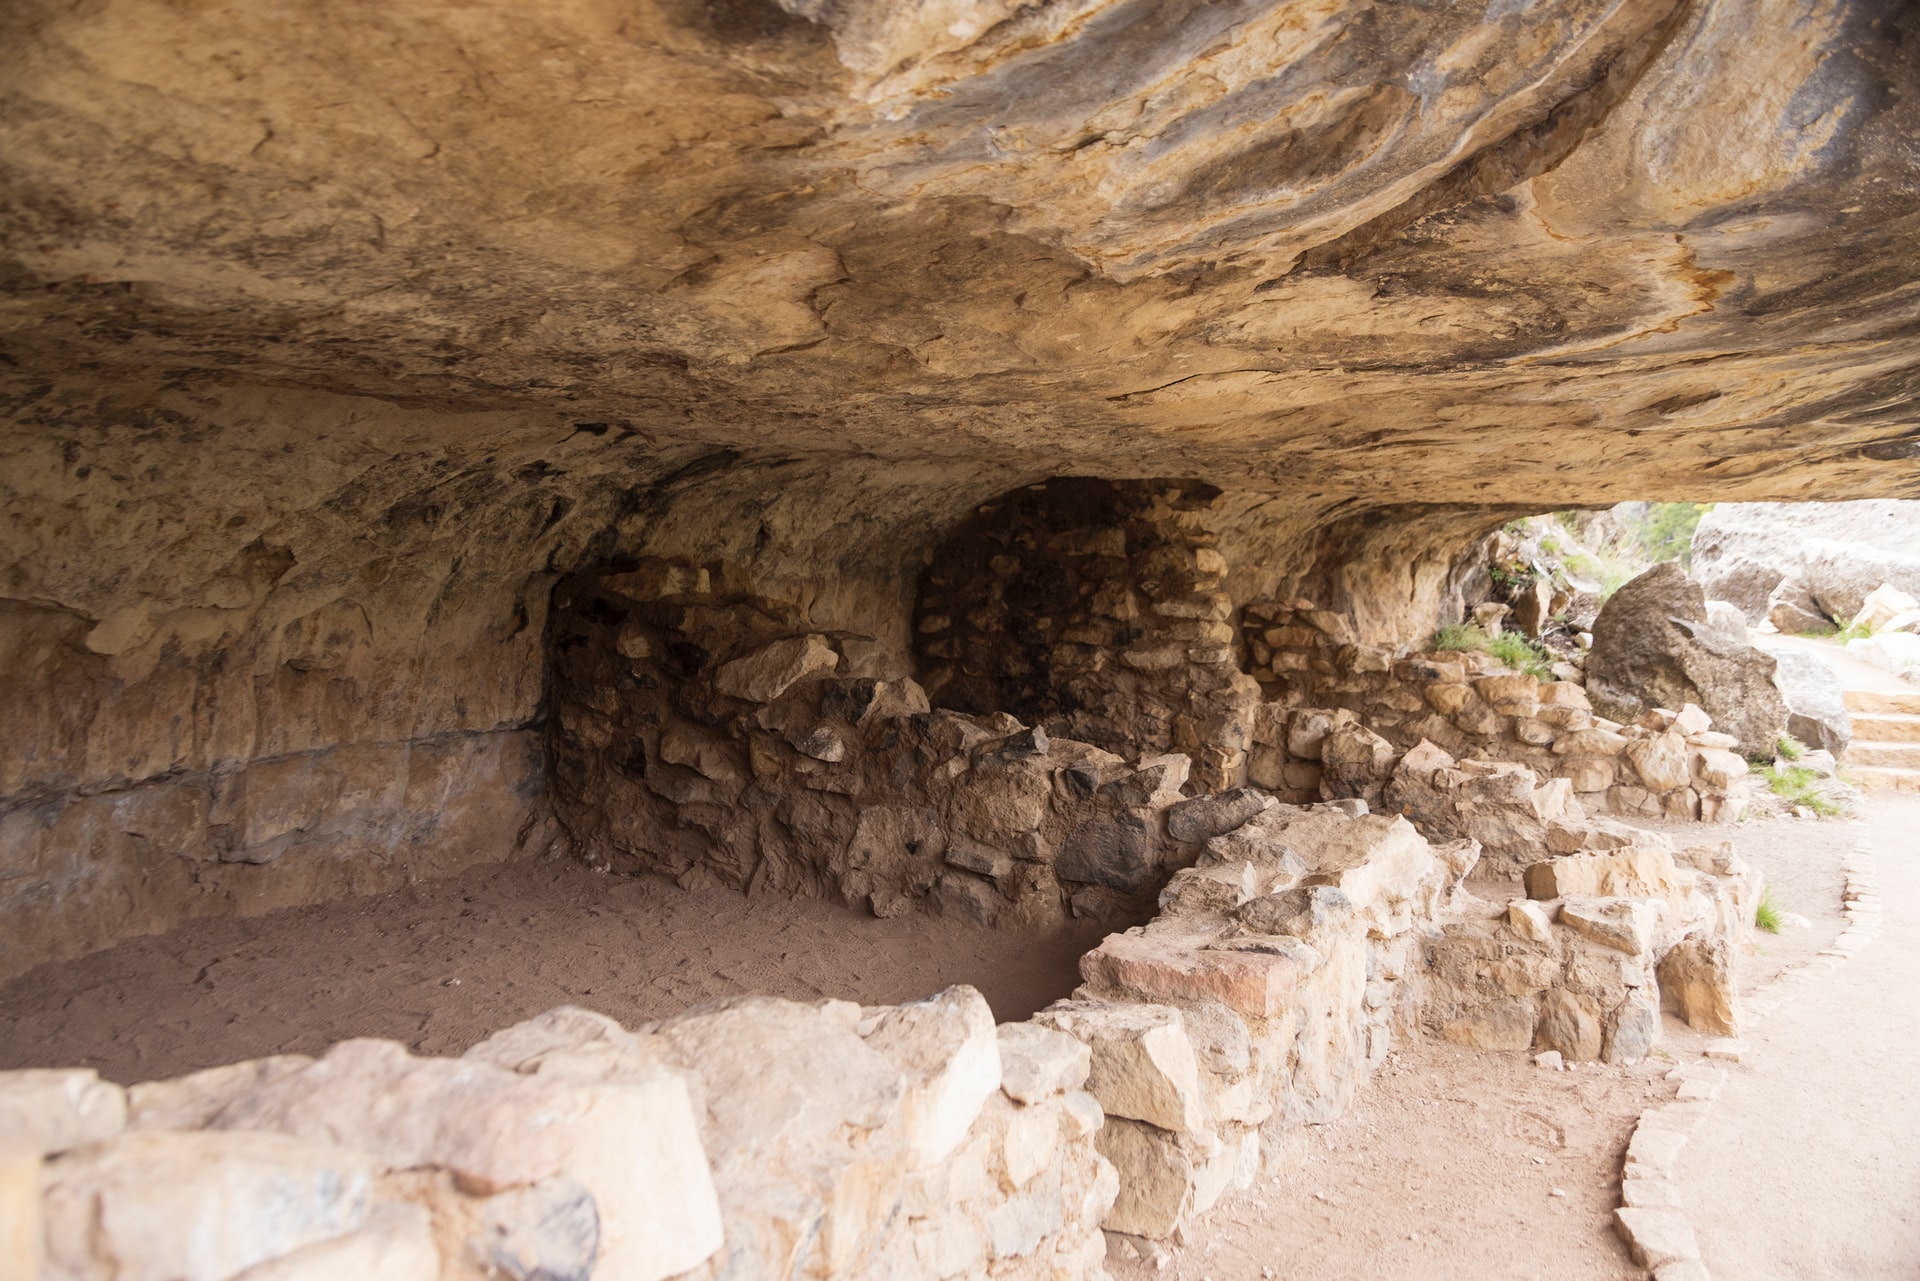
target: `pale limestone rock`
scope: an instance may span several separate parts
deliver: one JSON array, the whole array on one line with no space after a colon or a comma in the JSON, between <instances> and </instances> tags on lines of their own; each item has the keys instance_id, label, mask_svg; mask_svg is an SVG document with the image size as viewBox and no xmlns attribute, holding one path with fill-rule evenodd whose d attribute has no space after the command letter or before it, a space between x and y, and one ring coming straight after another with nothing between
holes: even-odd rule
<instances>
[{"instance_id":1,"label":"pale limestone rock","mask_svg":"<svg viewBox=\"0 0 1920 1281\"><path fill-rule=\"evenodd\" d=\"M713 684L717 692L755 703L771 703L795 683L810 677L832 673L840 658L823 636L809 635L777 641L752 654L723 665L714 675Z\"/></svg>"},{"instance_id":2,"label":"pale limestone rock","mask_svg":"<svg viewBox=\"0 0 1920 1281\"><path fill-rule=\"evenodd\" d=\"M1625 750L1625 755L1643 784L1652 792L1667 792L1687 785L1691 777L1686 740L1682 733L1675 731L1660 734L1631 742Z\"/></svg>"},{"instance_id":3,"label":"pale limestone rock","mask_svg":"<svg viewBox=\"0 0 1920 1281\"><path fill-rule=\"evenodd\" d=\"M346 1235L310 1245L242 1272L234 1281L402 1281L440 1281L441 1261L430 1215L424 1207L405 1203L388 1203L374 1206L364 1227Z\"/></svg>"},{"instance_id":4,"label":"pale limestone rock","mask_svg":"<svg viewBox=\"0 0 1920 1281\"><path fill-rule=\"evenodd\" d=\"M56 1153L117 1134L127 1122L127 1096L121 1086L101 1080L92 1069L28 1069L0 1072L0 1144L31 1147L42 1153Z\"/></svg>"},{"instance_id":5,"label":"pale limestone rock","mask_svg":"<svg viewBox=\"0 0 1920 1281\"><path fill-rule=\"evenodd\" d=\"M1739 1034L1738 1002L1732 951L1724 937L1690 937L1676 944L1660 962L1657 970L1663 1006L1681 1016L1693 1028L1717 1037L1734 1038Z\"/></svg>"},{"instance_id":6,"label":"pale limestone rock","mask_svg":"<svg viewBox=\"0 0 1920 1281\"><path fill-rule=\"evenodd\" d=\"M1691 1226L1683 1212L1672 1209L1648 1208L1622 1208L1615 1211L1616 1226L1627 1243L1636 1263L1650 1269L1657 1269L1677 1261L1698 1260L1699 1248Z\"/></svg>"},{"instance_id":7,"label":"pale limestone rock","mask_svg":"<svg viewBox=\"0 0 1920 1281\"><path fill-rule=\"evenodd\" d=\"M27 1144L14 1141L0 1141L0 1277L28 1279L40 1276L43 1237L41 1179L42 1157L37 1144Z\"/></svg>"},{"instance_id":8,"label":"pale limestone rock","mask_svg":"<svg viewBox=\"0 0 1920 1281\"><path fill-rule=\"evenodd\" d=\"M1063 1032L1030 1022L1000 1024L997 1034L1001 1068L1001 1087L1012 1099L1025 1104L1037 1104L1058 1093L1080 1090L1090 1072L1091 1052L1085 1043Z\"/></svg>"},{"instance_id":9,"label":"pale limestone rock","mask_svg":"<svg viewBox=\"0 0 1920 1281\"><path fill-rule=\"evenodd\" d=\"M1678 1196L1670 1179L1663 1177L1629 1177L1622 1180L1621 1201L1625 1207L1637 1209L1660 1208L1679 1208Z\"/></svg>"},{"instance_id":10,"label":"pale limestone rock","mask_svg":"<svg viewBox=\"0 0 1920 1281\"><path fill-rule=\"evenodd\" d=\"M1110 1118L1095 1139L1101 1153L1111 1163L1119 1178L1119 1193L1101 1225L1106 1230L1150 1238L1167 1237L1182 1224L1192 1206L1194 1168L1191 1155L1163 1130L1126 1119Z\"/></svg>"},{"instance_id":11,"label":"pale limestone rock","mask_svg":"<svg viewBox=\"0 0 1920 1281\"><path fill-rule=\"evenodd\" d=\"M1069 1141L1080 1139L1097 1131L1105 1122L1105 1112L1095 1097L1085 1090L1076 1089L1068 1092L1064 1097L1061 1119L1062 1134Z\"/></svg>"},{"instance_id":12,"label":"pale limestone rock","mask_svg":"<svg viewBox=\"0 0 1920 1281\"><path fill-rule=\"evenodd\" d=\"M620 1281L651 1281L691 1268L720 1247L719 1208L685 1081L653 1060L629 1056L610 1079L599 1081L565 1050L548 1052L533 1075L510 1072L482 1061L415 1059L394 1042L343 1041L311 1066L270 1081L226 1107L215 1123L224 1129L254 1129L347 1140L373 1154L386 1171L436 1166L450 1170L466 1189L491 1193L564 1174L592 1192L599 1210L601 1251L597 1274Z\"/></svg>"},{"instance_id":13,"label":"pale limestone rock","mask_svg":"<svg viewBox=\"0 0 1920 1281\"><path fill-rule=\"evenodd\" d=\"M1509 902L1507 910L1508 922L1521 937L1533 942L1548 943L1552 940L1551 921L1547 911L1540 903L1525 899L1516 899Z\"/></svg>"},{"instance_id":14,"label":"pale limestone rock","mask_svg":"<svg viewBox=\"0 0 1920 1281\"><path fill-rule=\"evenodd\" d=\"M1098 948L1082 956L1078 968L1091 989L1151 1001L1217 1000L1242 1013L1263 1018L1278 1014L1292 996L1302 967L1296 950L1280 947L1227 950L1206 945L1210 940L1188 940L1146 931L1109 935Z\"/></svg>"},{"instance_id":15,"label":"pale limestone rock","mask_svg":"<svg viewBox=\"0 0 1920 1281\"><path fill-rule=\"evenodd\" d=\"M1656 999L1643 987L1631 989L1610 1017L1603 1058L1608 1063L1629 1065L1645 1058L1659 1041L1661 1033L1660 1013Z\"/></svg>"},{"instance_id":16,"label":"pale limestone rock","mask_svg":"<svg viewBox=\"0 0 1920 1281\"><path fill-rule=\"evenodd\" d=\"M224 1281L256 1265L361 1229L367 1223L375 1164L368 1154L325 1142L268 1132L134 1132L75 1150L47 1164L45 1176L46 1281Z\"/></svg>"},{"instance_id":17,"label":"pale limestone rock","mask_svg":"<svg viewBox=\"0 0 1920 1281\"><path fill-rule=\"evenodd\" d=\"M1534 1062L1536 1066L1546 1070L1559 1071L1565 1070L1565 1057L1559 1050L1546 1050L1534 1056Z\"/></svg>"},{"instance_id":18,"label":"pale limestone rock","mask_svg":"<svg viewBox=\"0 0 1920 1281\"><path fill-rule=\"evenodd\" d=\"M1086 1001L1057 1002L1035 1016L1035 1022L1056 1028L1085 1042L1091 1050L1091 1066L1087 1086L1109 1117L1132 1118L1174 1132L1200 1132L1207 1127L1196 1061L1180 1010L1167 1006Z\"/></svg>"},{"instance_id":19,"label":"pale limestone rock","mask_svg":"<svg viewBox=\"0 0 1920 1281\"><path fill-rule=\"evenodd\" d=\"M138 1084L128 1089L128 1128L135 1130L190 1130L208 1127L227 1105L256 1088L312 1064L312 1058L302 1055L279 1055L221 1066L177 1078Z\"/></svg>"},{"instance_id":20,"label":"pale limestone rock","mask_svg":"<svg viewBox=\"0 0 1920 1281\"><path fill-rule=\"evenodd\" d=\"M1664 903L1651 899L1600 897L1570 898L1563 903L1559 917L1560 922L1599 943L1634 956L1645 954L1651 950L1664 917Z\"/></svg>"},{"instance_id":21,"label":"pale limestone rock","mask_svg":"<svg viewBox=\"0 0 1920 1281\"><path fill-rule=\"evenodd\" d=\"M1670 852L1656 847L1629 847L1575 854L1535 862L1526 869L1525 880L1529 897L1536 900L1551 900L1571 897L1662 898L1677 902L1687 892Z\"/></svg>"},{"instance_id":22,"label":"pale limestone rock","mask_svg":"<svg viewBox=\"0 0 1920 1281\"><path fill-rule=\"evenodd\" d=\"M1002 1086L1002 1068L992 1011L976 988L958 985L928 998L884 1010L864 1035L867 1044L900 1070L906 1083L904 1110L906 1137L916 1168L927 1168L947 1158L960 1145L988 1097Z\"/></svg>"},{"instance_id":23,"label":"pale limestone rock","mask_svg":"<svg viewBox=\"0 0 1920 1281\"><path fill-rule=\"evenodd\" d=\"M1020 1106L1008 1123L1003 1143L1003 1159L1008 1178L1017 1189L1023 1187L1052 1163L1059 1145L1061 1135L1060 1112L1055 1106Z\"/></svg>"},{"instance_id":24,"label":"pale limestone rock","mask_svg":"<svg viewBox=\"0 0 1920 1281\"><path fill-rule=\"evenodd\" d=\"M1693 776L1706 787L1723 791L1748 774L1750 769L1746 760L1736 752L1715 747L1696 747L1692 753L1691 763Z\"/></svg>"},{"instance_id":25,"label":"pale limestone rock","mask_svg":"<svg viewBox=\"0 0 1920 1281\"><path fill-rule=\"evenodd\" d=\"M1712 719L1702 708L1688 701L1675 716L1671 727L1685 737L1710 732Z\"/></svg>"}]
</instances>

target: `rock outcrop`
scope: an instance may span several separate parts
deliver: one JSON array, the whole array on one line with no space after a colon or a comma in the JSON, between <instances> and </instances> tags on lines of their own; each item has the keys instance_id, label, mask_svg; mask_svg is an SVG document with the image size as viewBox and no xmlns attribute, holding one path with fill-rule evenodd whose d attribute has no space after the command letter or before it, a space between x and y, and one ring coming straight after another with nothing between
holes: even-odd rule
<instances>
[{"instance_id":1,"label":"rock outcrop","mask_svg":"<svg viewBox=\"0 0 1920 1281\"><path fill-rule=\"evenodd\" d=\"M1704 592L1676 563L1668 562L1648 570L1615 593L1603 608L1593 630L1594 642L1586 669L1588 693L1597 706L1621 720L1633 720L1650 708L1699 704L1721 731L1732 736L1743 755L1767 756L1791 719L1787 703L1775 681L1776 659L1753 646L1733 644L1710 625Z\"/></svg>"},{"instance_id":2,"label":"rock outcrop","mask_svg":"<svg viewBox=\"0 0 1920 1281\"><path fill-rule=\"evenodd\" d=\"M1766 621L1777 608L1780 616L1772 620L1782 631L1800 632L1849 623L1859 611L1866 595L1885 581L1920 592L1920 500L1873 500L1825 503L1722 503L1703 516L1692 541L1692 572L1711 597L1736 604L1751 625Z\"/></svg>"}]
</instances>

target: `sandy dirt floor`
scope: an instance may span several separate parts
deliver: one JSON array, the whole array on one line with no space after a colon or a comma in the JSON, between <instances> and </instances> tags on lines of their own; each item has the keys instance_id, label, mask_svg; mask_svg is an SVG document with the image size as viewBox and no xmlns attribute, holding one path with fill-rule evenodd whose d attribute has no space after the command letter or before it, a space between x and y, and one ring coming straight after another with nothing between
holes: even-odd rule
<instances>
[{"instance_id":1,"label":"sandy dirt floor","mask_svg":"<svg viewBox=\"0 0 1920 1281\"><path fill-rule=\"evenodd\" d=\"M683 891L665 878L598 875L571 861L486 867L375 898L283 911L250 920L206 920L61 964L43 966L0 987L0 1068L86 1065L123 1084L174 1075L240 1059L282 1052L318 1054L335 1041L356 1036L391 1037L427 1054L457 1055L491 1032L561 1004L587 1005L632 1026L724 997L756 992L804 1001L837 996L877 1005L910 999L967 982L983 991L1000 1021L1020 1020L1077 985L1077 957L1098 942L1098 930L1039 938L911 916L883 920L819 901L749 898L724 890Z\"/></svg>"},{"instance_id":2,"label":"sandy dirt floor","mask_svg":"<svg viewBox=\"0 0 1920 1281\"><path fill-rule=\"evenodd\" d=\"M425 1053L456 1054L490 1031L560 1003L586 1004L632 1025L739 992L896 1002L965 981L982 988L1001 1020L1021 1018L1074 987L1076 958L1096 937L1033 939L908 916L884 922L824 904L683 891L663 879L601 877L569 863L486 868L382 897L239 920L203 922L31 973L0 987L0 1068L85 1064L122 1083L150 1079L277 1051L317 1052L349 1035L391 1036ZM1524 1054L1488 1054L1435 1043L1400 1047L1343 1119L1304 1131L1285 1157L1287 1172L1228 1199L1178 1247L1158 1257L1109 1260L1118 1278L1434 1281L1449 1278L1605 1281L1639 1276L1610 1228L1622 1151L1640 1109L1674 1093L1666 1072L1701 1039L1670 1018L1665 1048L1634 1069L1539 1070ZM1683 844L1730 839L1769 875L1781 906L1811 923L1761 940L1743 964L1749 986L1818 951L1839 932L1840 862L1861 829L1847 822L1781 819L1724 828L1658 823Z\"/></svg>"}]
</instances>

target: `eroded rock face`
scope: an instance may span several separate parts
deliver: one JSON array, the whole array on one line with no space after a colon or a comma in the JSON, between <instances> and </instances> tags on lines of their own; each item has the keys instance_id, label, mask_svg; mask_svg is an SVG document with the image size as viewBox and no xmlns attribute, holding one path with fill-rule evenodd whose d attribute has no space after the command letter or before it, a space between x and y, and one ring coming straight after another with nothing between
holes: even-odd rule
<instances>
[{"instance_id":1,"label":"eroded rock face","mask_svg":"<svg viewBox=\"0 0 1920 1281\"><path fill-rule=\"evenodd\" d=\"M550 589L565 575L647 556L743 570L730 589L800 607L800 636L861 635L906 677L914 590L926 558L981 503L1054 476L1171 477L1220 492L1210 516L1230 598L1274 607L1238 630L1240 669L1282 687L1305 650L1265 638L1319 612L1351 616L1356 647L1407 643L1449 596L1453 552L1513 512L1685 489L1704 499L1876 498L1910 491L1916 114L1911 6L1864 0L1781 11L1758 0L1562 0L1522 13L1355 6L958 3L935 11L871 3L398 6L310 13L250 0L218 9L136 0L83 7L29 0L0 15L7 200L0 216L0 692L12 714L0 768L0 972L208 912L257 912L556 848L539 753ZM1286 789L1316 796L1322 780L1299 761Z\"/></svg>"}]
</instances>

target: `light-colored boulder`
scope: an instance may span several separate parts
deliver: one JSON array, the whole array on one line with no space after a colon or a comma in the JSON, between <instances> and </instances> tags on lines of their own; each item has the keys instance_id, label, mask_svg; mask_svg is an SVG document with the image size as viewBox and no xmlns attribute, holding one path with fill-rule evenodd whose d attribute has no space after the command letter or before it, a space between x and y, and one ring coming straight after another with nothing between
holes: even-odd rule
<instances>
[{"instance_id":1,"label":"light-colored boulder","mask_svg":"<svg viewBox=\"0 0 1920 1281\"><path fill-rule=\"evenodd\" d=\"M1149 1125L1123 1119L1111 1119L1100 1131L1095 1141L1102 1155L1112 1163L1119 1178L1120 1191L1102 1225L1106 1230L1150 1238L1165 1238L1183 1223L1192 1205L1194 1167L1191 1154L1170 1135Z\"/></svg>"},{"instance_id":2,"label":"light-colored boulder","mask_svg":"<svg viewBox=\"0 0 1920 1281\"><path fill-rule=\"evenodd\" d=\"M906 1085L904 1116L908 1143L916 1168L927 1168L947 1158L962 1142L985 1102L1002 1084L997 1034L990 1007L978 990L963 984L923 999L883 1010L865 1033L865 1041L902 1072Z\"/></svg>"},{"instance_id":3,"label":"light-colored boulder","mask_svg":"<svg viewBox=\"0 0 1920 1281\"><path fill-rule=\"evenodd\" d=\"M283 1055L243 1061L204 1070L177 1078L138 1084L128 1088L128 1128L138 1130L187 1130L205 1128L232 1102L260 1086L312 1064L313 1059L303 1055Z\"/></svg>"},{"instance_id":4,"label":"light-colored boulder","mask_svg":"<svg viewBox=\"0 0 1920 1281\"><path fill-rule=\"evenodd\" d=\"M1691 752L1691 767L1693 778L1704 787L1724 791L1751 771L1746 759L1735 752L1718 748L1694 748Z\"/></svg>"},{"instance_id":5,"label":"light-colored boulder","mask_svg":"<svg viewBox=\"0 0 1920 1281\"><path fill-rule=\"evenodd\" d=\"M614 1281L652 1281L693 1267L721 1246L720 1211L685 1081L655 1060L628 1058L615 1079L595 1080L560 1053L544 1056L534 1074L514 1073L484 1062L416 1058L392 1042L361 1040L340 1043L309 1067L279 1077L231 1103L216 1120L218 1127L342 1139L374 1155L384 1171L437 1167L450 1170L465 1189L492 1193L562 1174L590 1190L599 1209L601 1253L596 1275Z\"/></svg>"},{"instance_id":6,"label":"light-colored boulder","mask_svg":"<svg viewBox=\"0 0 1920 1281\"><path fill-rule=\"evenodd\" d=\"M0 1276L28 1281L40 1276L43 1233L41 1218L41 1179L42 1157L37 1145L0 1141Z\"/></svg>"},{"instance_id":7,"label":"light-colored boulder","mask_svg":"<svg viewBox=\"0 0 1920 1281\"><path fill-rule=\"evenodd\" d=\"M55 1153L114 1135L125 1126L127 1114L126 1092L118 1085L100 1080L95 1070L77 1069L31 1069L0 1072L0 1146L30 1147L43 1154Z\"/></svg>"},{"instance_id":8,"label":"light-colored boulder","mask_svg":"<svg viewBox=\"0 0 1920 1281\"><path fill-rule=\"evenodd\" d=\"M1680 1015L1693 1028L1718 1037L1732 1038L1739 1036L1738 999L1732 952L1725 938L1695 936L1680 941L1662 958L1657 970L1663 1007Z\"/></svg>"},{"instance_id":9,"label":"light-colored boulder","mask_svg":"<svg viewBox=\"0 0 1920 1281\"><path fill-rule=\"evenodd\" d=\"M441 1259L428 1209L411 1203L387 1203L374 1206L365 1226L356 1231L299 1249L292 1253L248 1269L233 1281L440 1281Z\"/></svg>"},{"instance_id":10,"label":"light-colored boulder","mask_svg":"<svg viewBox=\"0 0 1920 1281\"><path fill-rule=\"evenodd\" d=\"M1001 1087L1012 1099L1025 1104L1037 1104L1058 1093L1079 1090L1088 1078L1091 1065L1091 1051L1085 1043L1066 1033L1030 1022L1000 1024L997 1035L1001 1066Z\"/></svg>"},{"instance_id":11,"label":"light-colored boulder","mask_svg":"<svg viewBox=\"0 0 1920 1281\"><path fill-rule=\"evenodd\" d=\"M1035 1015L1034 1022L1060 1030L1086 1043L1091 1052L1087 1087L1108 1115L1142 1121L1171 1132L1201 1132L1208 1128L1196 1061L1180 1010L1171 1006L1091 1001L1067 1001L1054 1004Z\"/></svg>"},{"instance_id":12,"label":"light-colored boulder","mask_svg":"<svg viewBox=\"0 0 1920 1281\"><path fill-rule=\"evenodd\" d=\"M714 673L713 686L720 693L754 703L771 703L794 684L807 678L829 674L837 667L839 655L825 639L817 634L778 640L753 653L723 665Z\"/></svg>"},{"instance_id":13,"label":"light-colored boulder","mask_svg":"<svg viewBox=\"0 0 1920 1281\"><path fill-rule=\"evenodd\" d=\"M1008 1123L1003 1140L1003 1164L1010 1182L1017 1188L1024 1187L1053 1162L1060 1140L1060 1109L1049 1106L1025 1106L1017 1109Z\"/></svg>"},{"instance_id":14,"label":"light-colored boulder","mask_svg":"<svg viewBox=\"0 0 1920 1281\"><path fill-rule=\"evenodd\" d=\"M1850 621L1850 626L1864 629L1870 633L1888 630L1888 626L1894 619L1920 609L1920 600L1889 583L1883 583L1867 595L1860 609Z\"/></svg>"},{"instance_id":15,"label":"light-colored boulder","mask_svg":"<svg viewBox=\"0 0 1920 1281\"><path fill-rule=\"evenodd\" d=\"M1648 790L1658 793L1689 785L1690 767L1687 744L1683 734L1676 730L1633 741L1627 746L1625 754L1640 780Z\"/></svg>"},{"instance_id":16,"label":"light-colored boulder","mask_svg":"<svg viewBox=\"0 0 1920 1281\"><path fill-rule=\"evenodd\" d=\"M1597 943L1636 956L1646 954L1652 950L1664 918L1664 905L1660 900L1646 898L1596 897L1568 898L1562 905L1559 921Z\"/></svg>"},{"instance_id":17,"label":"light-colored boulder","mask_svg":"<svg viewBox=\"0 0 1920 1281\"><path fill-rule=\"evenodd\" d=\"M1531 942L1546 943L1552 941L1551 920L1545 908L1539 903L1524 899L1516 899L1508 903L1508 922L1519 936Z\"/></svg>"},{"instance_id":18,"label":"light-colored boulder","mask_svg":"<svg viewBox=\"0 0 1920 1281\"><path fill-rule=\"evenodd\" d=\"M1671 853L1652 846L1635 846L1582 853L1539 861L1528 866L1524 877L1530 899L1553 900L1575 896L1621 898L1663 898L1676 903L1687 892Z\"/></svg>"},{"instance_id":19,"label":"light-colored boulder","mask_svg":"<svg viewBox=\"0 0 1920 1281\"><path fill-rule=\"evenodd\" d=\"M200 1131L128 1133L73 1151L48 1163L44 1176L46 1281L227 1281L250 1268L361 1229L367 1223L376 1162L366 1153L323 1141L274 1133Z\"/></svg>"}]
</instances>

